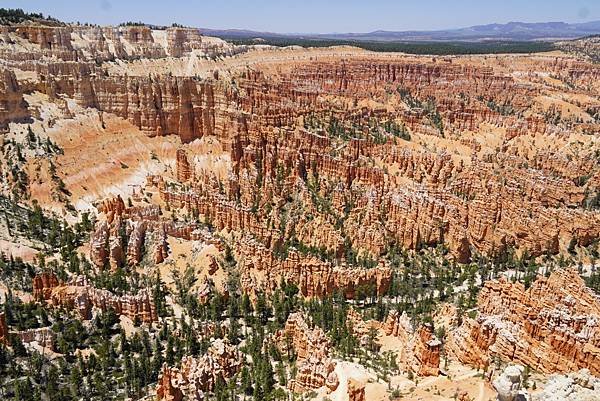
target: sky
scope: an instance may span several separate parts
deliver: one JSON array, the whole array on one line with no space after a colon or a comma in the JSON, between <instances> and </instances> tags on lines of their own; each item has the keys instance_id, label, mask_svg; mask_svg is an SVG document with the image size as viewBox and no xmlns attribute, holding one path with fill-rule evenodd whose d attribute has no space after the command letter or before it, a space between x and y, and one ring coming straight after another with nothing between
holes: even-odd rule
<instances>
[{"instance_id":1,"label":"sky","mask_svg":"<svg viewBox=\"0 0 600 401\"><path fill-rule=\"evenodd\" d=\"M489 23L505 23L510 21L533 22L561 21L568 22L581 22L600 20L600 0L395 0L307 0L303 1L249 0L225 0L219 1L199 0L0 0L0 8L20 8L32 12L41 12L67 22L87 22L105 25L113 25L127 21L138 21L159 25L169 25L174 22L189 26L205 28L240 29L285 33L369 32L376 30L430 30L456 28Z\"/></svg>"}]
</instances>

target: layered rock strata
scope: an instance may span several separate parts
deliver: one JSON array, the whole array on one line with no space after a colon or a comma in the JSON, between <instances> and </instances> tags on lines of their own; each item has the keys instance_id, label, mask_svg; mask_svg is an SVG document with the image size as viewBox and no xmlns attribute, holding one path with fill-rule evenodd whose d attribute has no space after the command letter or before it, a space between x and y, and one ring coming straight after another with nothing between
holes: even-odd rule
<instances>
[{"instance_id":1,"label":"layered rock strata","mask_svg":"<svg viewBox=\"0 0 600 401\"><path fill-rule=\"evenodd\" d=\"M25 101L23 97L23 93L14 73L7 69L0 69L0 132L7 131L9 122L21 122L26 120L30 115Z\"/></svg>"},{"instance_id":2,"label":"layered rock strata","mask_svg":"<svg viewBox=\"0 0 600 401\"><path fill-rule=\"evenodd\" d=\"M33 280L36 285L35 290L39 301L44 301L54 307L60 307L70 310L76 310L82 319L91 319L93 307L103 311L113 309L117 315L123 315L134 321L138 320L145 323L151 323L159 320L151 293L147 290L141 290L135 295L128 295L118 296L104 289L98 289L90 285L84 277L78 277L66 284L60 284L56 277L44 280L39 276ZM40 287L40 285L48 285L48 287Z\"/></svg>"},{"instance_id":3,"label":"layered rock strata","mask_svg":"<svg viewBox=\"0 0 600 401\"><path fill-rule=\"evenodd\" d=\"M584 368L588 369L595 375L600 374L600 301L585 284L576 271L572 269L561 269L551 273L550 278L540 277L527 289L520 283L512 283L504 279L487 282L481 290L478 300L478 314L475 319L465 318L461 326L450 333L446 350L462 363L486 368L495 357L528 366L535 370L546 373L571 372Z\"/></svg>"}]
</instances>

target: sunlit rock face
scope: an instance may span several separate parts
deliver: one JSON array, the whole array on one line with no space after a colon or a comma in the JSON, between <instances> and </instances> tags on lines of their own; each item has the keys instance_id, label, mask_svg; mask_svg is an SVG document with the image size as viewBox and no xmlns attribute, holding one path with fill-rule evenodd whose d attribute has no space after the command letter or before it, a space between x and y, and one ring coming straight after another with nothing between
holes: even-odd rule
<instances>
[{"instance_id":1,"label":"sunlit rock face","mask_svg":"<svg viewBox=\"0 0 600 401\"><path fill-rule=\"evenodd\" d=\"M575 270L564 269L553 272L549 278L539 277L527 290L521 283L512 283L503 279L487 282L480 293L478 303L478 316L474 319L466 318L458 329L451 333L447 348L451 354L463 363L486 368L495 357L528 366L543 373L572 372L584 368L588 369L595 375L600 374L600 331L598 323L600 319L600 303Z\"/></svg>"}]
</instances>

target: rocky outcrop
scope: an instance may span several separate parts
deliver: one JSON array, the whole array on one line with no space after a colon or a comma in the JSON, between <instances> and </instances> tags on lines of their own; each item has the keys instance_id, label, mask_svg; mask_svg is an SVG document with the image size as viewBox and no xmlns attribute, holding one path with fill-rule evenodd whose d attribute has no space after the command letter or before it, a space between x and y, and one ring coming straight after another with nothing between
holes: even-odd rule
<instances>
[{"instance_id":1,"label":"rocky outcrop","mask_svg":"<svg viewBox=\"0 0 600 401\"><path fill-rule=\"evenodd\" d=\"M13 334L19 337L22 342L26 344L36 343L38 345L42 347L48 348L51 350L55 350L55 340L56 334L51 328L45 327L44 328L32 329L21 331L14 332Z\"/></svg>"},{"instance_id":2,"label":"rocky outcrop","mask_svg":"<svg viewBox=\"0 0 600 401\"><path fill-rule=\"evenodd\" d=\"M45 301L51 306L64 308L77 311L82 319L91 319L93 307L103 311L113 309L117 315L123 315L134 321L138 320L145 323L151 323L158 320L156 309L151 293L147 290L141 290L135 295L128 295L118 296L104 289L98 289L90 285L84 277L78 277L66 284L60 284L56 277L43 279L43 276L36 276L33 281L50 285L38 289L38 300Z\"/></svg>"},{"instance_id":3,"label":"rocky outcrop","mask_svg":"<svg viewBox=\"0 0 600 401\"><path fill-rule=\"evenodd\" d=\"M359 340L360 345L373 351L380 348L380 340L379 336L380 322L373 320L365 321L359 313L352 307L350 307L347 313L346 324L350 329L350 333Z\"/></svg>"},{"instance_id":4,"label":"rocky outcrop","mask_svg":"<svg viewBox=\"0 0 600 401\"><path fill-rule=\"evenodd\" d=\"M288 353L293 350L297 356L297 376L287 385L293 392L300 393L325 386L331 391L335 390L340 382L334 370L336 365L330 358L330 343L328 339L320 328L310 329L303 316L300 312L290 314L284 328L276 332L274 340L281 352Z\"/></svg>"},{"instance_id":5,"label":"rocky outcrop","mask_svg":"<svg viewBox=\"0 0 600 401\"><path fill-rule=\"evenodd\" d=\"M386 335L391 336L398 337L405 341L408 341L408 336L413 330L412 324L408 315L404 312L400 315L397 310L392 310L388 315L385 320L383 324L383 329Z\"/></svg>"},{"instance_id":6,"label":"rocky outcrop","mask_svg":"<svg viewBox=\"0 0 600 401\"><path fill-rule=\"evenodd\" d=\"M7 69L0 69L0 132L7 131L9 122L23 122L30 116L27 108L27 104L23 98L23 93L18 83L14 72Z\"/></svg>"},{"instance_id":7,"label":"rocky outcrop","mask_svg":"<svg viewBox=\"0 0 600 401\"><path fill-rule=\"evenodd\" d=\"M584 369L567 375L552 375L544 387L542 391L531 396L533 401L593 401L597 400L600 393L600 379L590 374L590 370Z\"/></svg>"},{"instance_id":8,"label":"rocky outcrop","mask_svg":"<svg viewBox=\"0 0 600 401\"><path fill-rule=\"evenodd\" d=\"M330 359L320 359L314 356L310 357L298 364L296 377L289 382L288 387L293 393L303 393L312 390L318 389L325 386L328 391L333 391L339 386L339 379L334 371L336 364Z\"/></svg>"},{"instance_id":9,"label":"rocky outcrop","mask_svg":"<svg viewBox=\"0 0 600 401\"><path fill-rule=\"evenodd\" d=\"M43 272L33 277L32 281L33 291L33 295L36 300L41 301L49 300L51 296L52 292L55 287L59 286L59 282L55 274L48 272Z\"/></svg>"},{"instance_id":10,"label":"rocky outcrop","mask_svg":"<svg viewBox=\"0 0 600 401\"><path fill-rule=\"evenodd\" d=\"M182 390L178 386L179 382L176 376L176 371L172 370L164 363L162 367L162 371L160 374L156 390L156 400L173 401L182 401L184 396Z\"/></svg>"},{"instance_id":11,"label":"rocky outcrop","mask_svg":"<svg viewBox=\"0 0 600 401\"><path fill-rule=\"evenodd\" d=\"M437 376L440 372L439 365L440 363L441 341L434 336L432 329L432 325L426 324L420 327L413 339L409 344L409 348L412 349L412 354L415 361L412 366L418 366L417 374L421 376Z\"/></svg>"},{"instance_id":12,"label":"rocky outcrop","mask_svg":"<svg viewBox=\"0 0 600 401\"><path fill-rule=\"evenodd\" d=\"M588 369L594 374L600 374L600 330L598 326L600 319L600 301L587 287L576 271L571 269L563 269L552 272L549 278L539 277L527 290L521 283L512 283L504 279L487 282L480 293L478 301L478 316L474 319L465 318L461 326L450 333L446 350L463 363L486 368L494 357L529 366L533 369L544 373L571 372L584 368Z\"/></svg>"},{"instance_id":13,"label":"rocky outcrop","mask_svg":"<svg viewBox=\"0 0 600 401\"><path fill-rule=\"evenodd\" d=\"M186 154L185 150L181 148L177 150L176 157L176 166L177 180L182 183L188 181L192 176L192 170Z\"/></svg>"},{"instance_id":14,"label":"rocky outcrop","mask_svg":"<svg viewBox=\"0 0 600 401\"><path fill-rule=\"evenodd\" d=\"M197 29L173 27L165 30L154 30L146 26L104 26L63 25L57 26L30 24L0 26L1 39L12 46L13 54L7 54L6 59L10 61L38 59L50 62L51 58L63 61L73 61L92 60L98 63L118 59L125 60L152 59L171 57L185 57L193 52L200 57L213 57L221 55L229 55L245 51L245 46L235 46L227 42L214 39L205 42Z\"/></svg>"},{"instance_id":15,"label":"rocky outcrop","mask_svg":"<svg viewBox=\"0 0 600 401\"><path fill-rule=\"evenodd\" d=\"M211 235L200 229L200 224L177 222L162 217L160 207L155 205L126 207L123 201L120 197L106 199L97 206L101 214L90 236L90 259L96 267L103 268L110 266L114 271L117 267L134 266L138 265L147 254L153 263L162 263L169 256L168 236L190 240L206 239L210 242L218 243Z\"/></svg>"},{"instance_id":16,"label":"rocky outcrop","mask_svg":"<svg viewBox=\"0 0 600 401\"><path fill-rule=\"evenodd\" d=\"M71 41L71 31L70 27L43 26L41 25L26 25L24 26L18 26L13 29L16 35L32 43L39 45L42 50L65 50L69 51L73 49Z\"/></svg>"},{"instance_id":17,"label":"rocky outcrop","mask_svg":"<svg viewBox=\"0 0 600 401\"><path fill-rule=\"evenodd\" d=\"M194 28L184 28L174 27L166 29L167 50L168 54L173 57L181 57L190 53L195 50L199 50L203 48L203 42L199 30Z\"/></svg>"},{"instance_id":18,"label":"rocky outcrop","mask_svg":"<svg viewBox=\"0 0 600 401\"><path fill-rule=\"evenodd\" d=\"M365 401L365 385L358 381L353 378L349 378L347 382L347 386L348 400L351 401Z\"/></svg>"},{"instance_id":19,"label":"rocky outcrop","mask_svg":"<svg viewBox=\"0 0 600 401\"><path fill-rule=\"evenodd\" d=\"M498 394L496 399L499 401L525 401L529 398L526 395L526 391L522 391L523 383L522 384L524 367L516 364L508 367L494 380L493 385Z\"/></svg>"},{"instance_id":20,"label":"rocky outcrop","mask_svg":"<svg viewBox=\"0 0 600 401\"><path fill-rule=\"evenodd\" d=\"M439 365L440 361L441 348L442 342L434 335L431 324L424 324L415 331L407 315L404 313L400 315L397 311L390 312L383 325L383 330L386 335L397 337L401 342L401 346L399 350L399 360L401 369L405 371L411 371L420 376L434 376L440 373Z\"/></svg>"},{"instance_id":21,"label":"rocky outcrop","mask_svg":"<svg viewBox=\"0 0 600 401\"><path fill-rule=\"evenodd\" d=\"M290 314L283 329L278 331L275 336L275 341L279 348L285 353L291 351L287 348L291 348L296 354L299 361L307 360L312 355L322 359L329 355L331 345L328 339L322 330L318 327L311 330L302 313L296 312Z\"/></svg>"},{"instance_id":22,"label":"rocky outcrop","mask_svg":"<svg viewBox=\"0 0 600 401\"><path fill-rule=\"evenodd\" d=\"M348 298L355 298L357 289L370 288L375 294L382 295L386 293L391 282L391 268L384 266L379 266L371 269L346 266L334 266L328 262L324 262L314 257L303 256L294 250L290 250L288 256L282 260L264 247L252 240L245 240L240 245L239 250L243 258L241 269L241 282L242 288L253 296L258 291L272 292L283 280L298 286L300 295L307 297L322 297L333 294L337 291L341 291Z\"/></svg>"},{"instance_id":23,"label":"rocky outcrop","mask_svg":"<svg viewBox=\"0 0 600 401\"><path fill-rule=\"evenodd\" d=\"M198 358L188 357L183 357L180 368L163 366L162 372L159 378L156 393L158 400L200 400L205 399L207 393L213 390L217 381L230 379L241 368L241 355L237 349L222 339L214 340L206 354Z\"/></svg>"}]
</instances>

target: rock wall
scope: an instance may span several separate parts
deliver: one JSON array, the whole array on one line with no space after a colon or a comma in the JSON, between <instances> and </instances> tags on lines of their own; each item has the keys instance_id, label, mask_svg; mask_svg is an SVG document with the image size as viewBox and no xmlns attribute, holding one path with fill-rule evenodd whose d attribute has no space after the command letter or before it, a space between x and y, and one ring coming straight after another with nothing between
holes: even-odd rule
<instances>
[{"instance_id":1,"label":"rock wall","mask_svg":"<svg viewBox=\"0 0 600 401\"><path fill-rule=\"evenodd\" d=\"M7 131L9 122L22 122L26 120L30 117L29 111L27 109L27 104L24 100L22 91L14 73L7 69L0 69L0 132Z\"/></svg>"},{"instance_id":2,"label":"rock wall","mask_svg":"<svg viewBox=\"0 0 600 401\"><path fill-rule=\"evenodd\" d=\"M35 342L40 346L48 348L51 350L55 350L55 338L56 336L54 332L51 328L45 327L44 328L32 329L21 331L13 333L20 338L23 343L28 344Z\"/></svg>"},{"instance_id":3,"label":"rock wall","mask_svg":"<svg viewBox=\"0 0 600 401\"><path fill-rule=\"evenodd\" d=\"M465 318L460 327L450 333L448 343L446 348L450 354L463 363L485 368L490 364L495 357L528 366L535 370L545 373L572 372L586 367L595 375L600 374L600 331L597 323L600 319L600 301L585 284L576 271L571 269L563 269L552 272L549 278L539 277L527 290L522 284L509 282L504 279L487 282L480 293L478 301L478 314L476 319Z\"/></svg>"},{"instance_id":4,"label":"rock wall","mask_svg":"<svg viewBox=\"0 0 600 401\"><path fill-rule=\"evenodd\" d=\"M440 359L442 342L434 335L431 324L425 324L421 326L415 331L406 313L400 314L396 311L391 311L383 324L383 330L386 335L397 337L402 342L399 351L399 365L403 371L411 371L420 376L437 376L440 372Z\"/></svg>"},{"instance_id":5,"label":"rock wall","mask_svg":"<svg viewBox=\"0 0 600 401\"><path fill-rule=\"evenodd\" d=\"M283 260L275 256L265 248L255 242L249 240L243 242L239 249L244 258L241 267L241 285L244 290L252 295L259 291L271 292L278 286L282 279L298 286L300 295L307 297L321 297L332 295L337 291L343 292L346 297L352 299L356 297L356 292L359 287L371 287L375 294L382 295L386 293L391 282L391 271L389 267L381 266L369 269L343 266L334 266L330 263L322 261L314 257L305 257L294 251L290 251L288 257Z\"/></svg>"},{"instance_id":6,"label":"rock wall","mask_svg":"<svg viewBox=\"0 0 600 401\"><path fill-rule=\"evenodd\" d=\"M142 323L151 323L158 320L156 309L150 291L142 290L135 295L128 295L118 296L104 289L98 289L90 285L84 277L78 277L68 284L60 284L56 277L43 279L42 275L34 277L34 283L43 283L50 286L37 287L38 300L46 301L48 305L55 307L62 307L71 310L77 310L82 319L91 319L93 307L106 312L110 307L119 315L125 316L133 320L139 319Z\"/></svg>"},{"instance_id":7,"label":"rock wall","mask_svg":"<svg viewBox=\"0 0 600 401\"><path fill-rule=\"evenodd\" d=\"M50 63L49 57L64 61L73 61L92 60L96 62L113 61L117 59L125 60L156 59L169 57L188 57L192 52L201 57L212 57L220 55L229 55L244 51L244 47L237 47L224 41L214 40L205 42L197 29L172 27L164 30L152 30L146 26L134 26L104 27L75 25L55 26L33 25L22 24L22 25L0 26L1 42L12 45L12 53L6 51L6 60L10 62L21 60L43 60Z\"/></svg>"},{"instance_id":8,"label":"rock wall","mask_svg":"<svg viewBox=\"0 0 600 401\"><path fill-rule=\"evenodd\" d=\"M176 157L176 168L177 180L182 183L188 181L192 176L192 170L186 154L185 150L181 148L177 150Z\"/></svg>"},{"instance_id":9,"label":"rock wall","mask_svg":"<svg viewBox=\"0 0 600 401\"><path fill-rule=\"evenodd\" d=\"M32 282L33 290L33 294L34 298L38 301L42 301L50 299L52 292L55 287L59 286L59 282L56 276L52 273L47 272L43 272L34 276Z\"/></svg>"}]
</instances>

